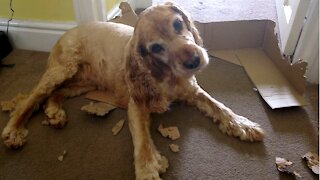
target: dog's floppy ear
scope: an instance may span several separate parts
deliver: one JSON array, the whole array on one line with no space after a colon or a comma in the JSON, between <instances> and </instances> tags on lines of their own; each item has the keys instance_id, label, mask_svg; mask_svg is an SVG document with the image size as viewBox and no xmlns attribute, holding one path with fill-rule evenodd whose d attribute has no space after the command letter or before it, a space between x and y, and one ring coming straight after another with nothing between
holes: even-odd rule
<instances>
[{"instance_id":1,"label":"dog's floppy ear","mask_svg":"<svg viewBox=\"0 0 320 180\"><path fill-rule=\"evenodd\" d=\"M175 12L181 15L183 19L187 26L187 29L192 33L196 43L197 44L201 46L203 46L203 42L201 37L200 36L198 31L194 24L192 19L191 18L186 12L176 5L176 3L172 2L168 2L164 4L167 5L169 5Z\"/></svg>"}]
</instances>

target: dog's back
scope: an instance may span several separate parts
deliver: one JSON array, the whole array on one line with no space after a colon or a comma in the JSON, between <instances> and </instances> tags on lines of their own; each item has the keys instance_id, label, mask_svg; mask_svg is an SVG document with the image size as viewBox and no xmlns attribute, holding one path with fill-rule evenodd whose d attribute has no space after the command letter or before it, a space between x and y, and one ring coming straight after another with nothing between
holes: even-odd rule
<instances>
[{"instance_id":1,"label":"dog's back","mask_svg":"<svg viewBox=\"0 0 320 180\"><path fill-rule=\"evenodd\" d=\"M60 61L67 61L69 58L54 58L64 53L76 55L80 58L70 57L70 59L76 59L77 63L101 64L100 60L101 61L115 61L115 63L123 60L123 55L124 49L127 43L131 37L133 33L133 27L128 26L126 25L109 22L94 22L79 26L70 30L63 35L54 47L50 55L49 60L49 67L57 63L64 63Z\"/></svg>"},{"instance_id":2,"label":"dog's back","mask_svg":"<svg viewBox=\"0 0 320 180\"><path fill-rule=\"evenodd\" d=\"M116 23L108 22L94 22L79 26L65 33L55 46L50 55L48 64L49 68L57 63L60 64L66 64L69 59L74 63L78 64L79 68L77 73L73 78L73 80L89 82L97 86L101 89L107 89L115 91L124 91L123 94L127 94L123 87L125 71L125 50L126 46L133 34L133 27ZM70 58L66 57L59 58L62 54L71 56Z\"/></svg>"}]
</instances>

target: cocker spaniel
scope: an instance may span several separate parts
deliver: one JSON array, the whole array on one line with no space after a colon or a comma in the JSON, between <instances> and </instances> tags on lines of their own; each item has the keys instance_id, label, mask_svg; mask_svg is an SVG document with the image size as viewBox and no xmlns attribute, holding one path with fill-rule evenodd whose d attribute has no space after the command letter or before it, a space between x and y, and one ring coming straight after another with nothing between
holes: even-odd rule
<instances>
[{"instance_id":1,"label":"cocker spaniel","mask_svg":"<svg viewBox=\"0 0 320 180\"><path fill-rule=\"evenodd\" d=\"M62 108L62 103L65 98L76 96L95 89L101 89L113 94L120 104L127 104L129 127L132 137L134 148L134 159L136 179L160 179L159 173L165 172L168 167L168 160L158 152L151 138L149 130L151 113L164 113L173 101L179 101L194 106L219 125L219 129L224 133L234 136L247 141L259 141L263 139L264 133L260 126L244 117L238 115L205 92L198 84L194 75L208 64L209 59L197 29L188 15L172 2L147 8L140 16L135 28L120 24L108 22L95 22L77 27L64 34L54 47L48 59L48 67L38 84L26 98L18 103L15 109L10 115L10 119L2 133L2 137L6 146L10 148L18 148L24 145L28 131L25 127L28 119L35 110L46 100L45 113L49 124L59 128L63 127L67 121L65 112Z\"/></svg>"}]
</instances>

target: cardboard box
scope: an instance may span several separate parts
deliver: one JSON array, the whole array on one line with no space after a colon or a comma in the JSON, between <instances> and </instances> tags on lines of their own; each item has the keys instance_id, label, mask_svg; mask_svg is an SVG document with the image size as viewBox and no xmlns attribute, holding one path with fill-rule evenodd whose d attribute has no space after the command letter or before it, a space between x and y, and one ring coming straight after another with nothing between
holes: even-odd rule
<instances>
[{"instance_id":1,"label":"cardboard box","mask_svg":"<svg viewBox=\"0 0 320 180\"><path fill-rule=\"evenodd\" d=\"M250 20L248 21L216 22L206 23L201 23L197 22L196 24L201 34L203 34L204 44L210 55L230 62L239 65L243 66L248 75L258 90L262 97L272 109L286 107L307 105L303 95L305 89L306 81L305 74L307 63L300 61L295 64L291 64L289 59L283 57L279 48L277 36L275 33L275 23L270 20Z\"/></svg>"},{"instance_id":2,"label":"cardboard box","mask_svg":"<svg viewBox=\"0 0 320 180\"><path fill-rule=\"evenodd\" d=\"M274 30L275 26L275 22L268 20L249 20L245 21L211 22L204 23L196 22L195 23L204 41L204 45L210 55L230 62L239 65L243 66L248 75L258 90L261 96L272 109L286 107L307 105L303 95L305 90L306 80L304 76L306 69L307 63L301 61L292 65L288 59L283 58L278 45L278 40ZM128 3L123 3L119 4L122 11L122 17L118 17L111 21L134 26L138 18Z\"/></svg>"}]
</instances>

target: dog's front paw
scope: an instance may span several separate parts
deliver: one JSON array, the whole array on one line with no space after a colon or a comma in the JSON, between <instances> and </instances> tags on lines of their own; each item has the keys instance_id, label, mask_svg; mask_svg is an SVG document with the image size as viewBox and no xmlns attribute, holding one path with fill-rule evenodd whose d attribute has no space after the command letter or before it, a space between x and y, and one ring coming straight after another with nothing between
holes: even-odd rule
<instances>
[{"instance_id":1,"label":"dog's front paw","mask_svg":"<svg viewBox=\"0 0 320 180\"><path fill-rule=\"evenodd\" d=\"M159 173L164 173L168 167L168 161L166 157L162 156L158 153L156 154L155 154L151 160L146 162L140 162L136 163L136 179L139 180L161 180Z\"/></svg>"},{"instance_id":2,"label":"dog's front paw","mask_svg":"<svg viewBox=\"0 0 320 180\"><path fill-rule=\"evenodd\" d=\"M47 114L47 119L44 121L48 122L46 124L50 125L56 128L62 128L66 125L67 121L66 114L64 110L60 108L56 107L55 108L51 107L53 108L48 108L45 110L46 116Z\"/></svg>"},{"instance_id":3,"label":"dog's front paw","mask_svg":"<svg viewBox=\"0 0 320 180\"><path fill-rule=\"evenodd\" d=\"M2 137L4 141L4 144L8 147L12 149L16 149L22 146L26 143L26 139L28 132L28 130L22 127L20 128L5 127L2 133Z\"/></svg>"},{"instance_id":4,"label":"dog's front paw","mask_svg":"<svg viewBox=\"0 0 320 180\"><path fill-rule=\"evenodd\" d=\"M259 124L253 122L242 116L237 115L233 115L227 116L228 119L220 122L219 127L221 131L231 136L239 137L241 140L254 142L252 141L262 141L264 137L264 131L261 129Z\"/></svg>"}]
</instances>

